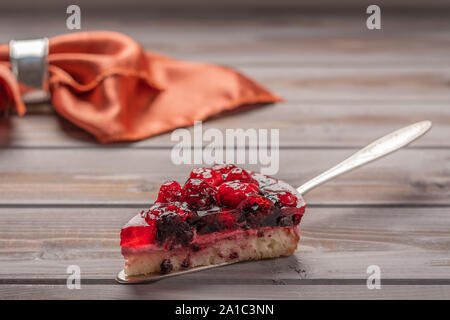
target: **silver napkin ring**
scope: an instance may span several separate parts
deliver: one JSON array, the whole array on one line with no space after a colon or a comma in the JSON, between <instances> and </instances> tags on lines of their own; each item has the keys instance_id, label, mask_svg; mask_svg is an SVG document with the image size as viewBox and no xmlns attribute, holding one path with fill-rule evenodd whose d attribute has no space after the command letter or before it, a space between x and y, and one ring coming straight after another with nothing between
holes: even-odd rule
<instances>
[{"instance_id":1,"label":"silver napkin ring","mask_svg":"<svg viewBox=\"0 0 450 320\"><path fill-rule=\"evenodd\" d=\"M30 102L40 102L48 100L49 96L47 88L48 72L47 58L49 49L49 42L47 38L41 38L43 39L23 40L19 41L15 40L10 41L9 46L9 54L11 69L17 80L21 83L35 90L23 95L22 98L25 103Z\"/></svg>"}]
</instances>

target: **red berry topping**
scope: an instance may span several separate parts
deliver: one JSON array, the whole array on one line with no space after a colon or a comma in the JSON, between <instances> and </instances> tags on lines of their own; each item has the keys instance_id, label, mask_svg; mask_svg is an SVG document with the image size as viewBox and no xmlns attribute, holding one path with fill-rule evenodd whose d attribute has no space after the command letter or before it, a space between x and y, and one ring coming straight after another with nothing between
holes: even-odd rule
<instances>
[{"instance_id":1,"label":"red berry topping","mask_svg":"<svg viewBox=\"0 0 450 320\"><path fill-rule=\"evenodd\" d=\"M274 203L267 198L266 197L254 194L255 195L251 195L247 196L245 200L241 202L240 208L241 210L245 210L253 212L257 214L269 214L274 206Z\"/></svg>"},{"instance_id":2,"label":"red berry topping","mask_svg":"<svg viewBox=\"0 0 450 320\"><path fill-rule=\"evenodd\" d=\"M251 177L258 182L259 187L262 189L273 185L277 183L277 180L273 178L262 174L257 172L250 172Z\"/></svg>"},{"instance_id":3,"label":"red berry topping","mask_svg":"<svg viewBox=\"0 0 450 320\"><path fill-rule=\"evenodd\" d=\"M297 203L298 198L290 192L286 192L288 191L284 192L281 192L277 194L279 200L283 207L284 206L290 207L294 207L298 204Z\"/></svg>"},{"instance_id":4,"label":"red berry topping","mask_svg":"<svg viewBox=\"0 0 450 320\"><path fill-rule=\"evenodd\" d=\"M159 213L157 210L149 210L147 211L143 211L141 212L141 216L144 218L148 225L153 226L157 217L158 217Z\"/></svg>"},{"instance_id":5,"label":"red berry topping","mask_svg":"<svg viewBox=\"0 0 450 320\"><path fill-rule=\"evenodd\" d=\"M180 215L184 220L188 216L190 212L186 208L182 208L178 205L181 203L173 204L175 203L166 204L168 203L155 203L149 210L141 212L141 215L150 226L155 223L154 221L159 217L166 214L175 214Z\"/></svg>"},{"instance_id":6,"label":"red berry topping","mask_svg":"<svg viewBox=\"0 0 450 320\"><path fill-rule=\"evenodd\" d=\"M168 203L172 202L179 201L181 197L181 187L178 182L174 181L168 181L161 185L158 195L157 201L154 203Z\"/></svg>"},{"instance_id":7,"label":"red berry topping","mask_svg":"<svg viewBox=\"0 0 450 320\"><path fill-rule=\"evenodd\" d=\"M217 232L230 232L237 229L256 229L258 236L264 236L261 227L286 226L294 226L300 223L305 210L305 204L302 198L293 187L286 183L259 173L247 171L230 164L215 165L211 168L198 168L193 170L182 189L176 181L168 181L161 186L157 200L154 205L134 218L121 230L121 246L130 248L146 246L152 244L171 250L184 246L194 251L202 249L196 241L201 240L201 236ZM172 265L172 261L166 260L161 265L161 272L170 272ZM187 261L181 264L189 267L191 262ZM234 260L234 254L229 257Z\"/></svg>"},{"instance_id":8,"label":"red berry topping","mask_svg":"<svg viewBox=\"0 0 450 320\"><path fill-rule=\"evenodd\" d=\"M196 179L189 179L184 186L181 191L182 195L182 201L187 203L191 209L204 210L209 208L212 206L217 204L217 192L216 188L204 180Z\"/></svg>"},{"instance_id":9,"label":"red berry topping","mask_svg":"<svg viewBox=\"0 0 450 320\"><path fill-rule=\"evenodd\" d=\"M245 170L240 168L233 168L228 174L225 180L226 182L231 181L236 181L252 183L258 185L258 182L252 178L250 174Z\"/></svg>"},{"instance_id":10,"label":"red berry topping","mask_svg":"<svg viewBox=\"0 0 450 320\"><path fill-rule=\"evenodd\" d=\"M245 199L247 195L257 193L259 192L259 188L255 184L251 183L244 183L236 181L226 182L221 185L218 190L219 194L220 203L221 203L231 208L235 208Z\"/></svg>"},{"instance_id":11,"label":"red berry topping","mask_svg":"<svg viewBox=\"0 0 450 320\"><path fill-rule=\"evenodd\" d=\"M231 164L217 164L212 167L212 170L220 172L221 174L225 176L227 174L232 170L235 168L237 168L235 165Z\"/></svg>"},{"instance_id":12,"label":"red berry topping","mask_svg":"<svg viewBox=\"0 0 450 320\"><path fill-rule=\"evenodd\" d=\"M298 199L295 195L288 191L274 191L266 189L265 192L267 197L271 199L275 204L276 202L279 206L290 207L296 207Z\"/></svg>"},{"instance_id":13,"label":"red berry topping","mask_svg":"<svg viewBox=\"0 0 450 320\"><path fill-rule=\"evenodd\" d=\"M223 179L222 174L218 171L213 170L209 168L196 168L194 169L193 169L190 175L191 180L192 179L199 179L207 181L207 182L213 186L217 186L223 183Z\"/></svg>"}]
</instances>

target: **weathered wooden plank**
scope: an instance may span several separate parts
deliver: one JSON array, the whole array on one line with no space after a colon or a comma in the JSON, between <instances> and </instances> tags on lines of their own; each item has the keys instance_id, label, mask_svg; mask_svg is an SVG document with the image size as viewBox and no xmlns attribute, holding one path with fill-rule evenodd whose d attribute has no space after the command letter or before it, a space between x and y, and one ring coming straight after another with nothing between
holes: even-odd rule
<instances>
[{"instance_id":1,"label":"weathered wooden plank","mask_svg":"<svg viewBox=\"0 0 450 320\"><path fill-rule=\"evenodd\" d=\"M75 149L5 149L1 151L0 172L0 203L13 205L36 204L94 204L117 205L123 204L146 205L155 199L161 183L169 179L175 179L183 183L193 165L177 166L171 163L171 149L86 148L81 150ZM450 164L450 151L446 149L435 150L405 149L326 184L312 191L306 197L310 204L449 204ZM277 177L297 186L354 153L353 149L334 150L333 149L280 149L280 169ZM259 166L248 166L245 168L257 170Z\"/></svg>"},{"instance_id":2,"label":"weathered wooden plank","mask_svg":"<svg viewBox=\"0 0 450 320\"><path fill-rule=\"evenodd\" d=\"M407 63L413 64L430 63L437 65L450 62L447 53L450 46L449 37L449 20L438 15L416 15L412 25L410 16L383 13L383 29L374 32L367 29L363 14L339 16L327 13L315 14L296 12L286 13L279 17L260 14L251 16L217 17L187 17L156 15L148 12L141 12L139 18L134 15L102 16L92 16L93 12L84 19L83 30L118 30L134 37L147 48L184 59L202 60L219 63L249 64L258 63L291 63L308 64L320 62L328 65L339 64L359 64L376 66L380 62L390 63L393 67ZM13 38L39 37L45 35L51 36L68 32L58 13L45 17L46 23L36 24L32 30L28 27L31 19L42 19L41 14L36 17L27 15L21 16L5 14L0 18L0 30L8 30L0 34L0 41L6 42Z\"/></svg>"},{"instance_id":3,"label":"weathered wooden plank","mask_svg":"<svg viewBox=\"0 0 450 320\"><path fill-rule=\"evenodd\" d=\"M251 285L274 283L296 284L295 279L366 279L368 265L379 265L384 279L448 279L450 268L450 217L448 208L310 208L302 220L300 245L295 255L287 258L238 264L163 281L169 284L196 282L200 284L240 284L244 278ZM112 279L123 266L123 260L120 253L119 236L121 226L140 209L70 208L1 208L0 214L0 283L5 279L17 279L19 285L25 279L63 279L67 277L66 270L69 265L80 265L83 280L94 279Z\"/></svg>"},{"instance_id":4,"label":"weathered wooden plank","mask_svg":"<svg viewBox=\"0 0 450 320\"><path fill-rule=\"evenodd\" d=\"M161 282L148 285L131 286L117 285L82 285L80 290L70 290L64 285L0 285L0 298L17 299L133 299L171 300L196 299L202 300L209 299L296 299L300 300L313 299L437 299L450 299L450 286L442 286L434 285L426 286L420 285L398 286L382 286L381 290L368 290L366 286L344 285L255 285L209 285L193 284L188 286L181 284L172 284L168 285Z\"/></svg>"},{"instance_id":5,"label":"weathered wooden plank","mask_svg":"<svg viewBox=\"0 0 450 320\"><path fill-rule=\"evenodd\" d=\"M77 3L88 10L103 10L109 12L108 9L117 12L123 12L124 8L130 8L131 12L136 9L145 10L155 10L158 12L163 9L176 10L180 8L189 12L193 11L204 10L218 14L232 10L239 10L251 8L259 12L263 9L274 10L284 9L288 12L295 10L307 11L312 9L317 11L326 9L343 10L353 12L352 9L359 9L372 3L368 0L342 0L337 7L334 0L323 0L319 1L307 0L301 2L294 0L280 0L275 2L272 0L248 0L244 2L237 0L217 0L213 1L205 0L191 0L188 5L185 1L179 0L156 0L149 2L143 2L139 0L130 0L125 4L119 0L100 0L93 2L86 0L81 0ZM386 0L381 0L377 3L384 8L391 10L406 8L410 10L414 9L424 11L428 9L432 9L436 10L448 8L448 3L444 0L431 0L426 4L420 0L398 0L394 2ZM60 7L51 0L42 0L39 6L40 10L53 10ZM21 3L8 2L0 5L1 9L8 10L22 8ZM29 0L30 8L23 8L25 12L33 12L33 1ZM59 4L63 8L65 4Z\"/></svg>"},{"instance_id":6,"label":"weathered wooden plank","mask_svg":"<svg viewBox=\"0 0 450 320\"><path fill-rule=\"evenodd\" d=\"M446 103L408 102L339 101L329 102L324 101L292 102L286 102L217 117L203 123L204 131L210 128L220 129L224 134L226 129L242 128L269 129L280 129L280 145L284 147L361 147L380 136L414 122L426 119L433 121L434 127L425 137L414 143L414 147L450 147L450 110ZM51 106L42 107L31 106L29 114L23 117L13 117L0 119L0 147L94 147L99 146L92 136L52 112ZM150 147L164 147L171 148L177 142L171 141L171 132L137 142L126 144L116 144L111 146L125 145L133 148ZM193 127L188 130L193 134Z\"/></svg>"},{"instance_id":7,"label":"weathered wooden plank","mask_svg":"<svg viewBox=\"0 0 450 320\"><path fill-rule=\"evenodd\" d=\"M386 100L392 102L420 100L426 99L430 102L447 101L450 97L447 81L450 69L444 66L440 68L427 66L422 68L413 66L397 69L393 68L343 67L330 68L312 67L285 68L281 67L264 67L243 67L239 69L272 89L288 101L306 101L320 99L324 99L328 101L341 100L368 100L374 102Z\"/></svg>"}]
</instances>

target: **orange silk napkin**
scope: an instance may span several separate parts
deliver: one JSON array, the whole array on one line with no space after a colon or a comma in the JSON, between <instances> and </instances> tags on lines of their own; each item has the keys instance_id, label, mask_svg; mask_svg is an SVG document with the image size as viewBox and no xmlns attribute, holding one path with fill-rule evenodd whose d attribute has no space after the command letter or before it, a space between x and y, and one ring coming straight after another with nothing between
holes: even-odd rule
<instances>
[{"instance_id":1,"label":"orange silk napkin","mask_svg":"<svg viewBox=\"0 0 450 320\"><path fill-rule=\"evenodd\" d=\"M92 134L102 143L137 140L181 127L193 124L194 120L203 120L216 113L237 108L245 104L278 102L279 98L254 81L231 69L216 65L181 61L143 50L139 44L128 36L115 32L98 31L94 32L71 33L49 39L48 69L49 73L48 85L53 106L60 115ZM0 111L12 106L20 116L27 110L21 99L21 94L28 89L17 82L10 69L8 45L0 45Z\"/></svg>"}]
</instances>

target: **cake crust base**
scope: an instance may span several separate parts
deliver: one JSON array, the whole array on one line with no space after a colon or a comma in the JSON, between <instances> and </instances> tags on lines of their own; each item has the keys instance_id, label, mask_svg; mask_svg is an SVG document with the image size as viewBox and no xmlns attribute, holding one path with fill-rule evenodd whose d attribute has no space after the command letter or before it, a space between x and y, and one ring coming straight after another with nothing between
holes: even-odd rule
<instances>
[{"instance_id":1,"label":"cake crust base","mask_svg":"<svg viewBox=\"0 0 450 320\"><path fill-rule=\"evenodd\" d=\"M242 237L234 237L222 239L219 241L208 244L202 248L198 248L194 247L170 250L154 250L142 252L124 254L126 259L124 271L127 276L145 275L151 273L166 273L178 270L186 270L194 267L223 264L229 262L233 262L265 259L291 255L296 249L299 238L297 226L291 226L287 227L278 227L262 228L259 232L246 234Z\"/></svg>"}]
</instances>

